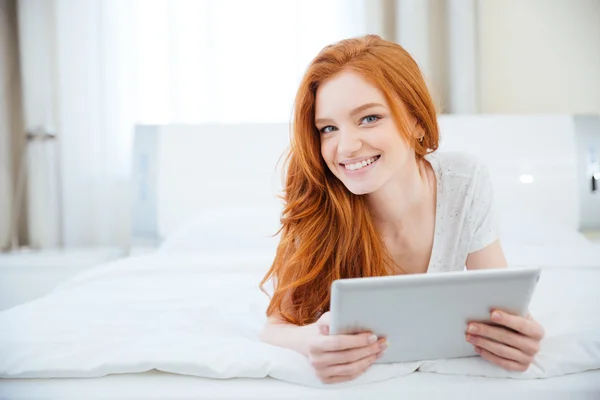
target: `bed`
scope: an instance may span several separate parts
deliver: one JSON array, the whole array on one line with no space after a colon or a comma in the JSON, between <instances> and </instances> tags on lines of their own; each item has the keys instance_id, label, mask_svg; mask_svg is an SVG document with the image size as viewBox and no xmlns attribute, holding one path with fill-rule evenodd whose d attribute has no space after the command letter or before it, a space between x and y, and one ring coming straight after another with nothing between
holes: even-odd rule
<instances>
[{"instance_id":1,"label":"bed","mask_svg":"<svg viewBox=\"0 0 600 400\"><path fill-rule=\"evenodd\" d=\"M280 172L274 164L287 146L288 125L137 127L131 232L133 244L158 244L156 252L100 266L75 277L47 297L0 313L0 322L29 321L16 329L4 325L3 341L12 334L16 340L28 335L26 328L37 331L29 359L23 355L7 369L0 354L0 369L20 376L0 380L0 398L19 399L120 398L124 399L243 398L361 398L368 397L451 398L600 398L600 342L596 341L600 320L600 245L589 241L581 230L589 233L600 227L600 196L593 196L582 182L586 179L585 149L593 145L600 149L600 130L590 133L589 123L570 116L442 116L441 123L443 137L442 150L463 149L485 156L494 177L506 251L511 267L541 266L544 271L531 310L557 339L546 342L550 358L567 352L573 357L554 369L541 367L560 364L541 360L540 368L533 368L529 377L503 377L483 364L430 363L406 373L383 367L354 384L323 387L312 381L307 368L294 370L287 361L299 355L272 353L269 359L256 342L230 342L225 353L209 341L237 327L240 337L252 341L261 324L266 297L255 288L270 263L278 238L269 236L276 231L280 206L275 195L281 190ZM62 330L76 335L94 351L77 355L76 348L43 340ZM193 351L207 359L221 359L222 364L198 366ZM240 369L233 349L246 349L247 367ZM243 170L222 161L224 155L247 161ZM103 338L109 336L123 339L114 355ZM220 151L196 153L205 145L207 134L211 134L211 148ZM60 310L49 314L52 323L40 322L42 310ZM521 183L521 175L531 175L537 185ZM203 315L202 321L221 321L217 324L198 324L194 316ZM76 318L96 321L83 328ZM535 151L541 136L548 147ZM152 363L142 349L154 349ZM94 301L109 292L101 307ZM219 175L205 165L219 165ZM82 334L97 335L96 344ZM518 139L520 151L509 151ZM207 341L187 336L191 332ZM519 229L521 221L530 229ZM481 131L490 136L482 141ZM223 320L223 314L237 318ZM247 289L248 297L240 296Z\"/></svg>"},{"instance_id":2,"label":"bed","mask_svg":"<svg viewBox=\"0 0 600 400\"><path fill-rule=\"evenodd\" d=\"M148 373L111 375L101 378L52 380L46 379L16 380L10 384L2 383L3 398L20 399L147 399L251 399L353 399L376 398L435 399L473 398L496 399L535 399L554 400L563 399L598 400L600 372L594 371L545 380L529 381L510 381L488 378L479 378L418 373L393 380L368 385L342 389L318 389L293 385L270 378L260 379L237 379L224 382L210 379L152 371Z\"/></svg>"}]
</instances>

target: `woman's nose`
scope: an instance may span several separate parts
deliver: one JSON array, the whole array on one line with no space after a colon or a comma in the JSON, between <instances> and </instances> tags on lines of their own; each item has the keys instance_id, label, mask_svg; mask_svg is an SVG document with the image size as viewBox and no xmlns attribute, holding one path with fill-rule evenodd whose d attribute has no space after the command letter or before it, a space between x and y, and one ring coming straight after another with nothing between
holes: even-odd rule
<instances>
[{"instance_id":1,"label":"woman's nose","mask_svg":"<svg viewBox=\"0 0 600 400\"><path fill-rule=\"evenodd\" d=\"M355 132L349 130L345 130L347 131L340 132L338 146L338 154L342 157L348 157L356 153L362 146L362 141L359 135Z\"/></svg>"}]
</instances>

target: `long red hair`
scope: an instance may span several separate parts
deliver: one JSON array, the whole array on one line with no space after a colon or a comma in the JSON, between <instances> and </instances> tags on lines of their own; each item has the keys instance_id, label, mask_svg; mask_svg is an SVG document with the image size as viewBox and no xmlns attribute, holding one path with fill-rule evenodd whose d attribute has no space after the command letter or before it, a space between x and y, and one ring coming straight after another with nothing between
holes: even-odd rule
<instances>
[{"instance_id":1,"label":"long red hair","mask_svg":"<svg viewBox=\"0 0 600 400\"><path fill-rule=\"evenodd\" d=\"M285 321L298 325L305 325L316 321L329 307L331 284L335 279L389 275L396 267L374 224L365 196L354 195L331 172L322 158L320 150L320 135L315 125L315 105L316 91L322 83L344 69L350 69L359 73L383 92L399 130L414 149L417 159L438 148L438 131L436 111L420 69L411 56L400 45L386 41L375 35L368 36L344 40L324 48L309 65L298 90L295 101L290 149L286 159L287 164L283 199L285 204L281 219L281 238L273 264L261 283L261 289L270 278L275 278L274 292L267 310L267 316L278 312ZM424 136L420 140L415 137L406 117L406 112L414 117Z\"/></svg>"}]
</instances>

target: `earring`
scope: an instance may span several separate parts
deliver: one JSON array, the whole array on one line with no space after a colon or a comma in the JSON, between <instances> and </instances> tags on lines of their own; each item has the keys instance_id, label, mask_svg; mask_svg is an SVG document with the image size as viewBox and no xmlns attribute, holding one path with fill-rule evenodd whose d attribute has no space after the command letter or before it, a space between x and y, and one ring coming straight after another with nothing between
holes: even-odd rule
<instances>
[{"instance_id":1,"label":"earring","mask_svg":"<svg viewBox=\"0 0 600 400\"><path fill-rule=\"evenodd\" d=\"M422 136L419 138L418 137L418 142L421 143L422 143L424 139L424 135Z\"/></svg>"}]
</instances>

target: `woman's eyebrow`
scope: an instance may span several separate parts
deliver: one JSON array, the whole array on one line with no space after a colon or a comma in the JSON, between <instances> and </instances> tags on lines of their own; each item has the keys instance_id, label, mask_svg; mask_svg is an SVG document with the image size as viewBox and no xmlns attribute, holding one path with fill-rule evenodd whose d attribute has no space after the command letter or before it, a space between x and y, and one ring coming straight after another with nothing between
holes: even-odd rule
<instances>
[{"instance_id":1,"label":"woman's eyebrow","mask_svg":"<svg viewBox=\"0 0 600 400\"><path fill-rule=\"evenodd\" d=\"M351 116L354 116L359 113L367 109L374 107L384 107L384 105L380 103L366 103L352 110L350 113ZM315 124L331 123L333 120L326 118L319 118L315 119Z\"/></svg>"},{"instance_id":2,"label":"woman's eyebrow","mask_svg":"<svg viewBox=\"0 0 600 400\"><path fill-rule=\"evenodd\" d=\"M379 103L367 103L363 105L356 108L350 112L350 115L353 116L365 110L370 108L379 106L380 107L384 107L384 105Z\"/></svg>"}]
</instances>

